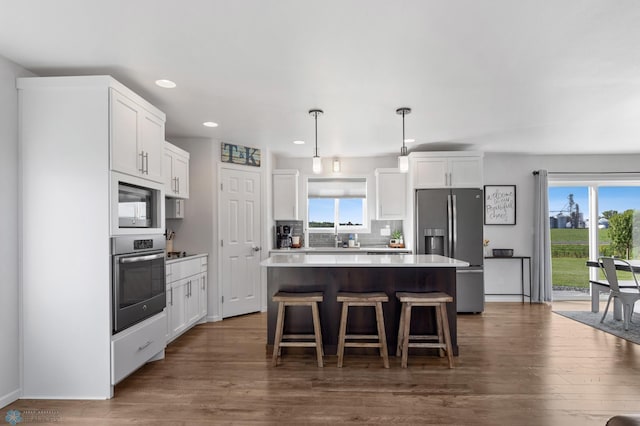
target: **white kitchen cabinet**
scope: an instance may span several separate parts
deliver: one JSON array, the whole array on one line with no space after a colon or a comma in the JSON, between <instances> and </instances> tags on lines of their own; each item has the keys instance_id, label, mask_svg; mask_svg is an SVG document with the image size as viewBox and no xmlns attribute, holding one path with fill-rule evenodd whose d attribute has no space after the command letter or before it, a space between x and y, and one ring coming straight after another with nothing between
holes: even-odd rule
<instances>
[{"instance_id":1,"label":"white kitchen cabinet","mask_svg":"<svg viewBox=\"0 0 640 426\"><path fill-rule=\"evenodd\" d=\"M481 153L471 152L418 152L409 154L410 160L410 167L413 185L414 188L483 188L483 161Z\"/></svg>"},{"instance_id":2,"label":"white kitchen cabinet","mask_svg":"<svg viewBox=\"0 0 640 426\"><path fill-rule=\"evenodd\" d=\"M172 271L167 276L168 284L167 304L168 318L168 342L173 340L199 322L205 319L207 311L207 256L194 256L171 261L166 267Z\"/></svg>"},{"instance_id":3,"label":"white kitchen cabinet","mask_svg":"<svg viewBox=\"0 0 640 426\"><path fill-rule=\"evenodd\" d=\"M116 384L144 364L151 358L159 359L164 357L164 350L166 346L166 326L167 322L164 310L162 313L154 316L119 333L113 337L111 347L112 354L111 358L113 365L111 370L112 378L111 376L112 383Z\"/></svg>"},{"instance_id":4,"label":"white kitchen cabinet","mask_svg":"<svg viewBox=\"0 0 640 426\"><path fill-rule=\"evenodd\" d=\"M127 146L127 141L138 142L138 130L146 139L154 125L142 123L144 116L151 116L157 133L162 133L165 115L112 77L98 76L17 78L21 159L21 206L24 212L34 212L22 216L21 295L20 308L25 314L21 326L22 374L21 396L27 398L86 399L107 399L113 397L114 382L135 365L154 359L164 353L156 340L137 352L149 339L127 338L129 332L138 331L137 336L166 334L166 317L161 314L112 336L111 273L110 241L112 236L111 218L111 199L112 164L119 162L110 154L115 153L120 158L120 145ZM69 217L69 203L60 201L78 199L80 193L82 197L82 217L64 231L64 239L51 230L51 223L64 223ZM111 89L126 99L115 111L111 110ZM81 253L82 261L74 264L72 271L67 267L71 252ZM149 153L149 174L144 180L150 183L155 160L151 149L145 148ZM138 180L137 154L135 146L129 159ZM74 309L60 309L71 301ZM136 351L135 355L126 352L132 348Z\"/></svg>"},{"instance_id":5,"label":"white kitchen cabinet","mask_svg":"<svg viewBox=\"0 0 640 426\"><path fill-rule=\"evenodd\" d=\"M193 324L200 318L200 311L199 298L200 294L199 287L201 281L200 279L201 273L196 275L192 276L187 279L186 288L185 300L186 310L185 308L186 316L186 321L188 325Z\"/></svg>"},{"instance_id":6,"label":"white kitchen cabinet","mask_svg":"<svg viewBox=\"0 0 640 426\"><path fill-rule=\"evenodd\" d=\"M298 188L299 170L273 170L273 220L298 220Z\"/></svg>"},{"instance_id":7,"label":"white kitchen cabinet","mask_svg":"<svg viewBox=\"0 0 640 426\"><path fill-rule=\"evenodd\" d=\"M201 257L201 269L199 287L199 310L201 318L206 318L208 311L207 303L208 285L208 270L207 257Z\"/></svg>"},{"instance_id":8,"label":"white kitchen cabinet","mask_svg":"<svg viewBox=\"0 0 640 426\"><path fill-rule=\"evenodd\" d=\"M184 219L185 203L184 199L170 198L165 198L165 219Z\"/></svg>"},{"instance_id":9,"label":"white kitchen cabinet","mask_svg":"<svg viewBox=\"0 0 640 426\"><path fill-rule=\"evenodd\" d=\"M110 111L111 169L123 173L162 183L163 179L164 127L164 116L145 108L130 97L113 88L110 88Z\"/></svg>"},{"instance_id":10,"label":"white kitchen cabinet","mask_svg":"<svg viewBox=\"0 0 640 426\"><path fill-rule=\"evenodd\" d=\"M407 173L402 173L397 169L376 169L375 173L376 177L376 218L379 220L399 220L404 219L406 215L407 193Z\"/></svg>"},{"instance_id":11,"label":"white kitchen cabinet","mask_svg":"<svg viewBox=\"0 0 640 426\"><path fill-rule=\"evenodd\" d=\"M186 151L168 142L164 142L164 162L163 166L165 189L165 193L166 197L189 199L189 168L190 154Z\"/></svg>"}]
</instances>

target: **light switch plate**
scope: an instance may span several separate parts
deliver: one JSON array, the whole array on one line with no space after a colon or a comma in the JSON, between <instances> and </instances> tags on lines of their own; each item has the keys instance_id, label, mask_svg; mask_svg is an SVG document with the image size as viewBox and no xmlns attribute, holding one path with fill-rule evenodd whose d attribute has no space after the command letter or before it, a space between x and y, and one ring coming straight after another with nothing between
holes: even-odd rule
<instances>
[{"instance_id":1,"label":"light switch plate","mask_svg":"<svg viewBox=\"0 0 640 426\"><path fill-rule=\"evenodd\" d=\"M390 227L380 228L380 235L383 236L390 236L391 234L391 232Z\"/></svg>"}]
</instances>

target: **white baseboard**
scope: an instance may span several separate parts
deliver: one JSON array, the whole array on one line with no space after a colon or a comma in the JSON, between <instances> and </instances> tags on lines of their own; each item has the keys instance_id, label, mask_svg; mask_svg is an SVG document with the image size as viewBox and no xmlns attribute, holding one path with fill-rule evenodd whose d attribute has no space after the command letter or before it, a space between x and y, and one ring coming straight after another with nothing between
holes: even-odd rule
<instances>
[{"instance_id":1,"label":"white baseboard","mask_svg":"<svg viewBox=\"0 0 640 426\"><path fill-rule=\"evenodd\" d=\"M21 389L18 389L0 397L0 408L4 407L19 399L21 395Z\"/></svg>"},{"instance_id":2,"label":"white baseboard","mask_svg":"<svg viewBox=\"0 0 640 426\"><path fill-rule=\"evenodd\" d=\"M210 315L212 316L207 316L206 319L207 322L215 322L220 321L223 319L218 315Z\"/></svg>"}]
</instances>

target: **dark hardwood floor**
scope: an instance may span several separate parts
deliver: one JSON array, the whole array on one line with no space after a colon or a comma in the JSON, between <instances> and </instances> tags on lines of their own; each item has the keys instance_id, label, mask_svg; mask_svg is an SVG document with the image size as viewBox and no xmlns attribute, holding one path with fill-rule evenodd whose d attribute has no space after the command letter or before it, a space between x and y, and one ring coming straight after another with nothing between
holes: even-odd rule
<instances>
[{"instance_id":1,"label":"dark hardwood floor","mask_svg":"<svg viewBox=\"0 0 640 426\"><path fill-rule=\"evenodd\" d=\"M398 358L391 357L391 368L385 371L379 356L346 354L343 369L336 368L336 355L325 356L325 368L317 368L314 355L285 354L281 366L272 369L266 350L266 314L255 314L197 326L168 347L165 360L148 364L118 385L111 401L19 400L2 410L3 417L9 409L30 410L55 410L59 424L109 425L124 424L185 425L233 423L302 424L316 423L340 424L537 425L602 425L614 414L640 412L640 346L552 313L552 306L511 303L489 303L483 315L460 315L458 321L458 340L460 351L454 370L448 369L446 358L409 355L409 369L401 369ZM589 309L589 302L557 302L556 310Z\"/></svg>"}]
</instances>

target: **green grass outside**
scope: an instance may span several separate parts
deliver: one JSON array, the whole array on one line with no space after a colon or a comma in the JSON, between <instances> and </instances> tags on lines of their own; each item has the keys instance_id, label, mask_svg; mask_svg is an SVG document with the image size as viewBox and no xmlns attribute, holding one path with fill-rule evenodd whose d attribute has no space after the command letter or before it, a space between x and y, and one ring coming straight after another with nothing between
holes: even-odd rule
<instances>
[{"instance_id":1,"label":"green grass outside","mask_svg":"<svg viewBox=\"0 0 640 426\"><path fill-rule=\"evenodd\" d=\"M588 256L588 229L551 229L552 259L552 280L553 286L581 287L585 288L589 286L589 268L585 266ZM599 232L599 246L605 246L609 245L610 241L608 229L601 229ZM632 279L631 273L619 272L618 277L622 280L627 280Z\"/></svg>"},{"instance_id":2,"label":"green grass outside","mask_svg":"<svg viewBox=\"0 0 640 426\"><path fill-rule=\"evenodd\" d=\"M554 286L559 286L580 287L585 288L589 287L589 269L585 264L587 259L569 258L552 258L552 281Z\"/></svg>"}]
</instances>

